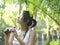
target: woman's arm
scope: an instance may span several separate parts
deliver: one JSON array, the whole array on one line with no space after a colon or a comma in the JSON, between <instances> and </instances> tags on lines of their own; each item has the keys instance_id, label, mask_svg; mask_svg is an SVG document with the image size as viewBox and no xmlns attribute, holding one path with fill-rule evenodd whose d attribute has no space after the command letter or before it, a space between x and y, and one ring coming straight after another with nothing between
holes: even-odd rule
<instances>
[{"instance_id":1,"label":"woman's arm","mask_svg":"<svg viewBox=\"0 0 60 45\"><path fill-rule=\"evenodd\" d=\"M8 45L9 38L10 34L5 34L4 32L4 41L5 39L4 45Z\"/></svg>"},{"instance_id":2,"label":"woman's arm","mask_svg":"<svg viewBox=\"0 0 60 45\"><path fill-rule=\"evenodd\" d=\"M5 29L4 32L4 45L8 45L8 41L9 39L10 33L7 33L7 29Z\"/></svg>"},{"instance_id":3,"label":"woman's arm","mask_svg":"<svg viewBox=\"0 0 60 45\"><path fill-rule=\"evenodd\" d=\"M34 45L36 41L36 34L35 30L32 30L30 33L30 37L28 42L27 45Z\"/></svg>"},{"instance_id":4,"label":"woman's arm","mask_svg":"<svg viewBox=\"0 0 60 45\"><path fill-rule=\"evenodd\" d=\"M14 36L13 33L9 33L11 34L6 34L8 35L4 34L4 36L5 44L3 45L13 45L13 40Z\"/></svg>"},{"instance_id":5,"label":"woman's arm","mask_svg":"<svg viewBox=\"0 0 60 45\"><path fill-rule=\"evenodd\" d=\"M8 45L13 45L13 42L14 36L13 32L11 32L8 43Z\"/></svg>"}]
</instances>

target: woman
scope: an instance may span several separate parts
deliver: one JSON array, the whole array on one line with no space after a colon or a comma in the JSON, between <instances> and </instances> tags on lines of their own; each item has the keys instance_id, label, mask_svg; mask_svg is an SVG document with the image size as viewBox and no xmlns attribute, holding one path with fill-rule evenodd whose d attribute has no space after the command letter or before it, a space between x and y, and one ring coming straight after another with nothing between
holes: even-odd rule
<instances>
[{"instance_id":1,"label":"woman","mask_svg":"<svg viewBox=\"0 0 60 45\"><path fill-rule=\"evenodd\" d=\"M19 25L19 29L17 30L14 28L12 28L10 32L12 33L4 33L5 45L34 45L36 40L36 34L35 30L29 29L35 26L36 24L36 20L35 20L31 17L30 16L29 11L22 11L24 12L20 14L17 20L17 21ZM7 30L4 31L7 32Z\"/></svg>"}]
</instances>

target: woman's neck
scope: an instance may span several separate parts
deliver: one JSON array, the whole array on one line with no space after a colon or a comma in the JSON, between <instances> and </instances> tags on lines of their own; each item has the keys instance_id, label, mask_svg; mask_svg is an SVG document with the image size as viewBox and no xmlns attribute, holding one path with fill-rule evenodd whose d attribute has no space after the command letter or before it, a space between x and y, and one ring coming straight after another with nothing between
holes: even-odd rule
<instances>
[{"instance_id":1,"label":"woman's neck","mask_svg":"<svg viewBox=\"0 0 60 45\"><path fill-rule=\"evenodd\" d=\"M27 25L20 25L20 30L22 31L26 31L27 29Z\"/></svg>"}]
</instances>

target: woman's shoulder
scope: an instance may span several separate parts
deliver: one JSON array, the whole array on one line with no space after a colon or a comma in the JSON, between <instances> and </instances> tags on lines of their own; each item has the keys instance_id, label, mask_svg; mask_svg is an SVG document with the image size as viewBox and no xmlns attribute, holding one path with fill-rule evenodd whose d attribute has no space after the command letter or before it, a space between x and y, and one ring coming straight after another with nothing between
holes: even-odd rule
<instances>
[{"instance_id":1,"label":"woman's shoulder","mask_svg":"<svg viewBox=\"0 0 60 45\"><path fill-rule=\"evenodd\" d=\"M30 35L30 42L36 41L36 32L33 28L33 30L31 30Z\"/></svg>"}]
</instances>

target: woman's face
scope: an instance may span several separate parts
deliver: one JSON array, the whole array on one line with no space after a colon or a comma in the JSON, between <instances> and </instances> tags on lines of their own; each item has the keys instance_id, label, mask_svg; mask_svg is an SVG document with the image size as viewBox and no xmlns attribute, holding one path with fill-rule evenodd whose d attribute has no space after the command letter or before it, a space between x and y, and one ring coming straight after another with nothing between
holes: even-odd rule
<instances>
[{"instance_id":1,"label":"woman's face","mask_svg":"<svg viewBox=\"0 0 60 45\"><path fill-rule=\"evenodd\" d=\"M20 14L17 19L18 24L19 23L23 23L24 21L24 19L23 14Z\"/></svg>"}]
</instances>

